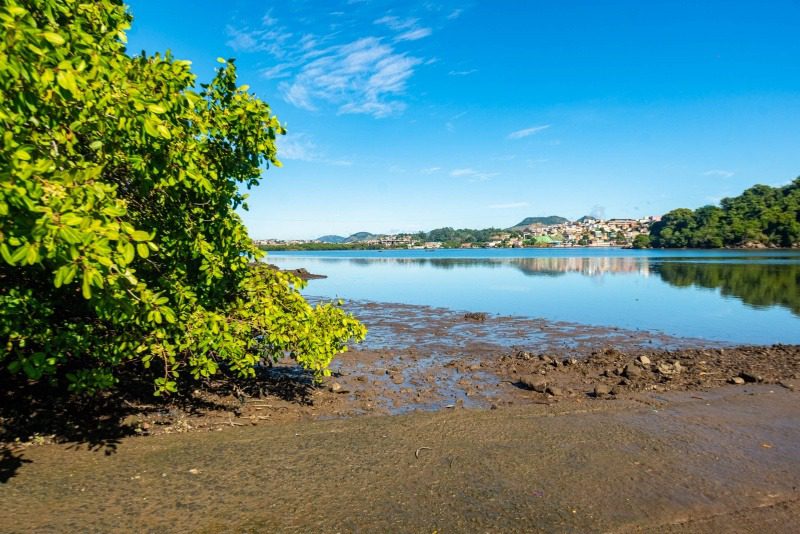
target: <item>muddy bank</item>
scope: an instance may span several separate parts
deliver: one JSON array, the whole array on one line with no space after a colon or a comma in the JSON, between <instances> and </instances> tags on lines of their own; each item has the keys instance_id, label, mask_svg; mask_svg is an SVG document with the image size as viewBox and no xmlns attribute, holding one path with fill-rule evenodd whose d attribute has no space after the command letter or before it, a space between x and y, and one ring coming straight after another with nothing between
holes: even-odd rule
<instances>
[{"instance_id":1,"label":"muddy bank","mask_svg":"<svg viewBox=\"0 0 800 534\"><path fill-rule=\"evenodd\" d=\"M0 408L0 531L330 532L396 531L409 532L685 532L790 531L800 517L800 411L796 388L800 374L800 346L731 347L649 333L409 306L350 303L351 308L372 330L367 343L335 359L332 376L320 385L289 362L260 368L259 379L242 388L210 383L165 402L141 394L109 395L86 405L57 397L14 403L6 390Z\"/></svg>"},{"instance_id":2,"label":"muddy bank","mask_svg":"<svg viewBox=\"0 0 800 534\"><path fill-rule=\"evenodd\" d=\"M255 427L228 427L219 432L125 438L109 455L61 445L34 446L17 454L24 466L0 488L0 531L166 532L600 532L790 532L800 517L800 448L800 413L796 391L762 385L720 387L699 399L687 393L643 394L640 398L597 403L573 399L550 406L539 405L504 407L494 410L451 410L395 416L289 422Z\"/></svg>"}]
</instances>

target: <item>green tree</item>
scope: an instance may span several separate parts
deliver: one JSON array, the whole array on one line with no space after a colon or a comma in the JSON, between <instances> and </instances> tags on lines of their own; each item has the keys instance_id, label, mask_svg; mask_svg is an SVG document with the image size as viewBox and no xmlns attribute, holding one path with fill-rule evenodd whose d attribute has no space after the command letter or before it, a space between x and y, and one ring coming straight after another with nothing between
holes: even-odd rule
<instances>
[{"instance_id":1,"label":"green tree","mask_svg":"<svg viewBox=\"0 0 800 534\"><path fill-rule=\"evenodd\" d=\"M652 226L650 233L654 247L693 247L710 248L727 246L738 247L756 244L783 247L794 247L800 244L800 177L788 185L781 187L771 187L764 185L753 186L737 197L722 199L720 207L704 206L694 211L686 209L673 210Z\"/></svg>"},{"instance_id":2,"label":"green tree","mask_svg":"<svg viewBox=\"0 0 800 534\"><path fill-rule=\"evenodd\" d=\"M650 248L651 244L650 240L650 236L646 234L640 234L635 236L633 240L632 245L634 249L639 249Z\"/></svg>"},{"instance_id":3,"label":"green tree","mask_svg":"<svg viewBox=\"0 0 800 534\"><path fill-rule=\"evenodd\" d=\"M23 372L31 379L66 377L72 390L91 391L113 386L120 365L141 365L153 374L157 394L175 391L179 376L202 378L221 372L243 377L253 376L258 361L292 355L299 363L321 376L334 356L366 333L361 324L333 304L309 305L298 292L303 282L254 262L263 255L253 245L235 209L248 207L243 189L258 185L263 169L278 163L274 139L285 131L266 104L237 84L233 61L222 60L213 81L198 87L188 62L176 60L169 54L127 56L124 43L131 18L121 1L7 0L0 7L0 121L3 139L0 162L0 366L13 373Z\"/></svg>"}]
</instances>

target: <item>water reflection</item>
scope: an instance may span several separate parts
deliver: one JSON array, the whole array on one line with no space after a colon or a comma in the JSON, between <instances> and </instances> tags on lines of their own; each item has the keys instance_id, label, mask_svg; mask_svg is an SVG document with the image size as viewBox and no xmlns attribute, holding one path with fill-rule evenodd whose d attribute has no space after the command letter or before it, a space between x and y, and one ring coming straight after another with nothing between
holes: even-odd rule
<instances>
[{"instance_id":1,"label":"water reflection","mask_svg":"<svg viewBox=\"0 0 800 534\"><path fill-rule=\"evenodd\" d=\"M736 297L752 307L780 306L789 309L796 315L800 315L800 264L797 256L762 256L753 258L743 257L724 259L709 257L696 261L683 257L568 257L492 258L395 258L391 257L349 258L314 258L323 263L334 263L347 262L354 266L365 267L383 264L398 266L421 267L429 266L438 269L486 269L515 268L527 276L541 276L554 277L575 273L589 277L619 274L645 276L658 275L661 280L674 287L694 287L720 289L722 295Z\"/></svg>"},{"instance_id":2,"label":"water reflection","mask_svg":"<svg viewBox=\"0 0 800 534\"><path fill-rule=\"evenodd\" d=\"M800 265L796 264L718 263L700 263L674 262L653 265L653 270L659 274L661 279L673 286L680 287L692 286L719 289L723 295L737 297L750 306L759 307L780 306L789 309L796 315L800 315Z\"/></svg>"}]
</instances>

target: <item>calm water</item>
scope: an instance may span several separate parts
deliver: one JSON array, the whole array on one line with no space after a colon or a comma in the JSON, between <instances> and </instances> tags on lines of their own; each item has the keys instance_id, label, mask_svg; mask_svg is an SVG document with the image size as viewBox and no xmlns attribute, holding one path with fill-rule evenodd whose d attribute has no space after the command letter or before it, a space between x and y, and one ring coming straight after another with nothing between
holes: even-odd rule
<instances>
[{"instance_id":1,"label":"calm water","mask_svg":"<svg viewBox=\"0 0 800 534\"><path fill-rule=\"evenodd\" d=\"M267 261L287 270L302 267L329 278L311 281L304 293L315 296L424 305L571 322L658 331L673 335L742 343L800 343L800 251L642 251L611 249L503 249L495 250L383 251L281 252L269 253Z\"/></svg>"}]
</instances>

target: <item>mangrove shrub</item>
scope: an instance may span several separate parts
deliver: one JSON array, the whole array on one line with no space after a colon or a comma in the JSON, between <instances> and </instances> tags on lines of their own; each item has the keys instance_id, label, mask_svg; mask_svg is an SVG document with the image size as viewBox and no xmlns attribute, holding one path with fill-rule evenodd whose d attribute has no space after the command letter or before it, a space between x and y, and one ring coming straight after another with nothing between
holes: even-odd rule
<instances>
[{"instance_id":1,"label":"mangrove shrub","mask_svg":"<svg viewBox=\"0 0 800 534\"><path fill-rule=\"evenodd\" d=\"M365 328L334 304L309 305L300 294L301 280L258 263L262 253L255 248L235 210L246 207L244 190L257 186L264 168L279 165L274 139L285 131L267 104L237 84L233 60L221 60L214 79L198 86L188 63L164 54L128 56L124 36L132 18L123 3L110 0L5 0L0 7L0 354L2 369L34 379L66 380L72 390L90 392L113 386L122 367L140 366L152 373L157 394L176 391L179 376L201 379L223 371L230 376L251 377L260 361L290 355L320 377L348 341L363 339Z\"/></svg>"}]
</instances>

